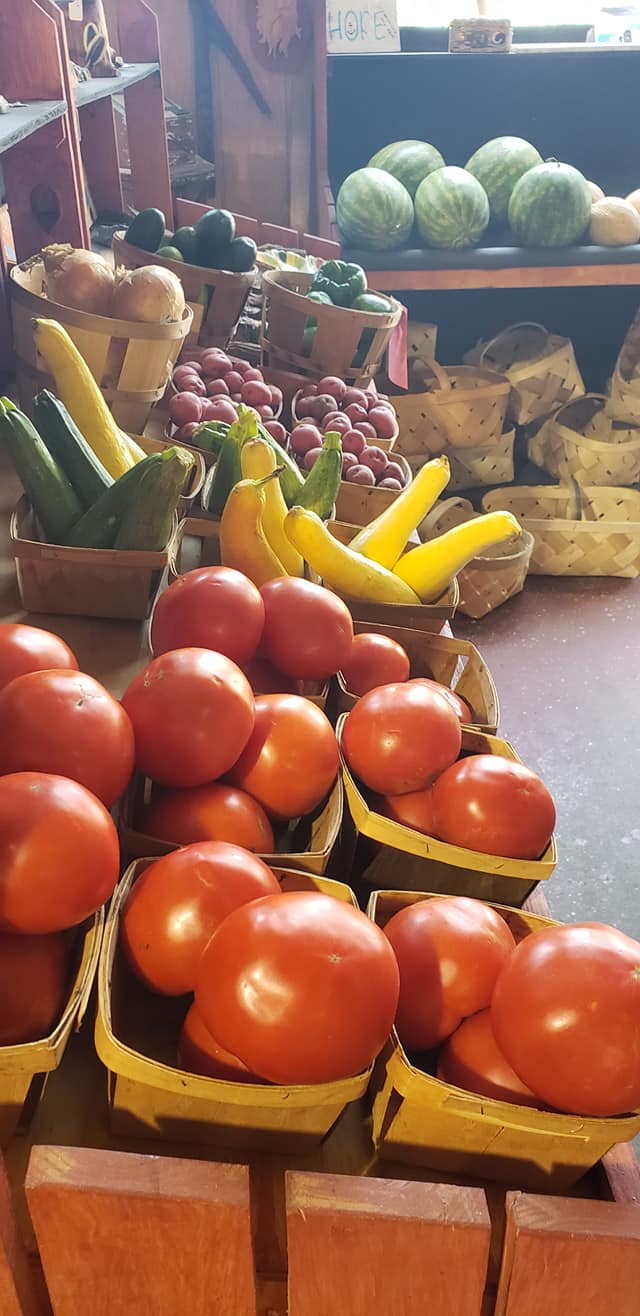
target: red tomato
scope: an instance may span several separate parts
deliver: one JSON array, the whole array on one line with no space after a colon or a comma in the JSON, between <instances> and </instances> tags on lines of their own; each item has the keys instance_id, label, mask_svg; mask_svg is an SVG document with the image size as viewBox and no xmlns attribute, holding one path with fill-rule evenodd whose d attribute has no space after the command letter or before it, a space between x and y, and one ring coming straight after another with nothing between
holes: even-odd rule
<instances>
[{"instance_id":1,"label":"red tomato","mask_svg":"<svg viewBox=\"0 0 640 1316\"><path fill-rule=\"evenodd\" d=\"M439 1044L456 1030L463 1019L489 1006L498 974L514 949L515 941L505 921L489 906L464 896L419 901L400 910L386 925L385 932L395 952L400 970L400 994L396 1027L401 1043L409 1050L427 1050Z\"/></svg>"},{"instance_id":2,"label":"red tomato","mask_svg":"<svg viewBox=\"0 0 640 1316\"><path fill-rule=\"evenodd\" d=\"M225 773L235 763L248 741L254 725L254 700L250 685L241 670L224 655L203 648L185 648L172 651L155 659L133 679L122 700L134 727L137 766L141 772L164 785L186 787L210 782Z\"/></svg>"},{"instance_id":3,"label":"red tomato","mask_svg":"<svg viewBox=\"0 0 640 1316\"><path fill-rule=\"evenodd\" d=\"M415 678L422 683L442 693L451 705L455 712L461 724L469 726L473 721L472 711L468 703L454 691L442 683L425 678Z\"/></svg>"},{"instance_id":4,"label":"red tomato","mask_svg":"<svg viewBox=\"0 0 640 1316\"><path fill-rule=\"evenodd\" d=\"M229 774L229 780L256 798L271 817L277 819L291 819L306 815L318 806L333 786L338 773L339 753L335 734L326 715L307 699L296 695L267 695L256 698L254 730L245 749Z\"/></svg>"},{"instance_id":5,"label":"red tomato","mask_svg":"<svg viewBox=\"0 0 640 1316\"><path fill-rule=\"evenodd\" d=\"M392 683L401 683L407 681L410 675L410 660L404 648L396 641L384 635L375 633L360 633L355 636L350 656L342 668L342 674L345 686L349 692L359 697L380 686Z\"/></svg>"},{"instance_id":6,"label":"red tomato","mask_svg":"<svg viewBox=\"0 0 640 1316\"><path fill-rule=\"evenodd\" d=\"M166 995L181 995L194 990L199 960L209 939L229 913L248 901L280 892L278 881L272 871L256 856L237 846L219 842L206 842L186 847L165 856L149 866L135 882L126 901L121 928L122 945L130 965L148 988Z\"/></svg>"},{"instance_id":7,"label":"red tomato","mask_svg":"<svg viewBox=\"0 0 640 1316\"><path fill-rule=\"evenodd\" d=\"M78 662L70 648L60 637L45 630L24 624L5 624L0 625L0 690L17 676L34 671L65 668L78 670Z\"/></svg>"},{"instance_id":8,"label":"red tomato","mask_svg":"<svg viewBox=\"0 0 640 1316\"><path fill-rule=\"evenodd\" d=\"M69 974L69 961L66 940L60 932L37 936L25 936L0 931L0 1046L7 1046L46 1038L62 1014L66 999Z\"/></svg>"},{"instance_id":9,"label":"red tomato","mask_svg":"<svg viewBox=\"0 0 640 1316\"><path fill-rule=\"evenodd\" d=\"M439 1055L437 1077L447 1083L482 1096L527 1106L540 1106L541 1102L527 1086L523 1084L509 1064L497 1044L491 1023L491 1013L489 1009L485 1009L464 1021L444 1045Z\"/></svg>"},{"instance_id":10,"label":"red tomato","mask_svg":"<svg viewBox=\"0 0 640 1316\"><path fill-rule=\"evenodd\" d=\"M370 789L382 795L398 795L423 789L432 779L455 761L461 749L461 730L459 720L443 694L417 681L383 686L364 695L347 717L342 736L343 751L350 768Z\"/></svg>"},{"instance_id":11,"label":"red tomato","mask_svg":"<svg viewBox=\"0 0 640 1316\"><path fill-rule=\"evenodd\" d=\"M154 792L151 802L145 808L140 819L140 830L146 835L177 845L186 845L201 841L222 841L234 844L252 852L273 853L275 844L272 827L262 806L246 792L222 783L213 783L184 789Z\"/></svg>"},{"instance_id":12,"label":"red tomato","mask_svg":"<svg viewBox=\"0 0 640 1316\"><path fill-rule=\"evenodd\" d=\"M271 1081L287 1085L331 1082L366 1070L384 1044L392 1027L398 996L398 969L392 949L383 934L363 913L352 906L315 892L290 892L253 902L232 913L213 936L201 958L196 987L196 1004L207 1029L254 1072Z\"/></svg>"},{"instance_id":13,"label":"red tomato","mask_svg":"<svg viewBox=\"0 0 640 1316\"><path fill-rule=\"evenodd\" d=\"M0 778L0 928L28 934L55 932L78 924L98 909L112 894L119 876L119 843L115 824L102 803L80 784L59 776L33 772L23 772Z\"/></svg>"},{"instance_id":14,"label":"red tomato","mask_svg":"<svg viewBox=\"0 0 640 1316\"><path fill-rule=\"evenodd\" d=\"M321 586L296 577L282 577L268 582L261 589L265 607L265 622L261 652L277 668L288 675L303 680L325 680L342 668L349 657L353 642L353 625L351 615L345 603L335 594Z\"/></svg>"},{"instance_id":15,"label":"red tomato","mask_svg":"<svg viewBox=\"0 0 640 1316\"><path fill-rule=\"evenodd\" d=\"M640 1107L640 944L617 930L600 925L571 925L540 930L524 938L498 978L491 1006L491 1016L497 1042L522 1081L553 1108L584 1116L616 1116Z\"/></svg>"},{"instance_id":16,"label":"red tomato","mask_svg":"<svg viewBox=\"0 0 640 1316\"><path fill-rule=\"evenodd\" d=\"M191 1073L228 1082L253 1083L260 1083L264 1081L252 1074L240 1060L220 1046L209 1033L194 1003L189 1010L184 1021L178 1045L178 1062L181 1069Z\"/></svg>"},{"instance_id":17,"label":"red tomato","mask_svg":"<svg viewBox=\"0 0 640 1316\"><path fill-rule=\"evenodd\" d=\"M379 797L376 803L377 810L384 816L400 824L427 835L434 835L432 795L432 787L428 787L423 790L399 796L389 796Z\"/></svg>"},{"instance_id":18,"label":"red tomato","mask_svg":"<svg viewBox=\"0 0 640 1316\"><path fill-rule=\"evenodd\" d=\"M215 650L242 666L253 656L259 646L264 624L264 606L258 588L239 571L223 566L210 566L191 571L177 578L157 599L151 621L151 645L156 656L176 648L197 647Z\"/></svg>"},{"instance_id":19,"label":"red tomato","mask_svg":"<svg viewBox=\"0 0 640 1316\"><path fill-rule=\"evenodd\" d=\"M56 774L80 782L110 809L127 787L134 767L134 737L130 720L124 709L101 684L88 675L71 670L51 670L22 674L0 692L0 774L34 771Z\"/></svg>"},{"instance_id":20,"label":"red tomato","mask_svg":"<svg viewBox=\"0 0 640 1316\"><path fill-rule=\"evenodd\" d=\"M296 693L297 682L292 678L280 672L269 662L265 659L254 657L242 667L255 695L275 693Z\"/></svg>"},{"instance_id":21,"label":"red tomato","mask_svg":"<svg viewBox=\"0 0 640 1316\"><path fill-rule=\"evenodd\" d=\"M436 836L448 843L495 856L534 860L543 855L552 835L556 816L553 800L546 787L537 775L520 763L496 755L480 754L470 756L453 765L439 777L433 788L433 810Z\"/></svg>"}]
</instances>

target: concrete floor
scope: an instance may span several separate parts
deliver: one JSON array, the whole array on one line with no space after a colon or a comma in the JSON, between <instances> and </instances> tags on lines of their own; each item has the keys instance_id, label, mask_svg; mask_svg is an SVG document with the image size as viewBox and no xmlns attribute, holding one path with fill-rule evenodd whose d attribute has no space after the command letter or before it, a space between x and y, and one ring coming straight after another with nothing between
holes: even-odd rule
<instances>
[{"instance_id":1,"label":"concrete floor","mask_svg":"<svg viewBox=\"0 0 640 1316\"><path fill-rule=\"evenodd\" d=\"M523 761L540 774L554 795L557 811L558 867L545 889L553 914L564 920L605 921L640 939L640 582L619 579L529 577L524 593L478 623L458 615L453 624L454 633L474 642L492 671L501 701L501 734L514 745Z\"/></svg>"}]
</instances>

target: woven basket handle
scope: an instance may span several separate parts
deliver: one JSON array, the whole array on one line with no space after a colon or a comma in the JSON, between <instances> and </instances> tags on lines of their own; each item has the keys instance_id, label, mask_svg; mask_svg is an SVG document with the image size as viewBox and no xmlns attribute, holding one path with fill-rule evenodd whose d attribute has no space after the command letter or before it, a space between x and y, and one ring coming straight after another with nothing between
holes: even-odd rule
<instances>
[{"instance_id":1,"label":"woven basket handle","mask_svg":"<svg viewBox=\"0 0 640 1316\"><path fill-rule=\"evenodd\" d=\"M415 356L413 363L413 370L418 365L424 366L427 371L434 376L439 387L442 391L449 392L452 388L451 382L446 371L435 359L431 360L427 360L420 356Z\"/></svg>"},{"instance_id":2,"label":"woven basket handle","mask_svg":"<svg viewBox=\"0 0 640 1316\"><path fill-rule=\"evenodd\" d=\"M466 499L457 496L453 496L437 502L421 523L420 528L423 533L429 538L432 531L436 530L443 515L454 508L459 508L465 512L468 510L473 514L474 510L472 504Z\"/></svg>"},{"instance_id":3,"label":"woven basket handle","mask_svg":"<svg viewBox=\"0 0 640 1316\"><path fill-rule=\"evenodd\" d=\"M536 322L521 321L513 324L502 330L490 340L485 345L480 357L479 364L484 365L486 356L492 348L499 344L507 335L511 334L515 331L523 329L529 329L540 330L544 335L547 340L550 336L549 331L542 325Z\"/></svg>"}]
</instances>

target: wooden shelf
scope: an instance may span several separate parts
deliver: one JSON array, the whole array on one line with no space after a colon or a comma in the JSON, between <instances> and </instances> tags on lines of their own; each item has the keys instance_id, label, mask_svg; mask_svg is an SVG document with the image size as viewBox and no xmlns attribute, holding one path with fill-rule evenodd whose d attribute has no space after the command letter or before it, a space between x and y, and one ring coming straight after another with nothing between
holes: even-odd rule
<instances>
[{"instance_id":1,"label":"wooden shelf","mask_svg":"<svg viewBox=\"0 0 640 1316\"><path fill-rule=\"evenodd\" d=\"M370 286L382 291L426 291L624 286L640 286L640 246L614 249L588 247L550 250L541 258L527 260L527 252L520 248L498 247L448 253L432 253L421 251L394 254L388 262L396 268L384 267L384 255L348 250L343 255L365 266Z\"/></svg>"},{"instance_id":2,"label":"wooden shelf","mask_svg":"<svg viewBox=\"0 0 640 1316\"><path fill-rule=\"evenodd\" d=\"M0 154L10 149L49 123L64 116L68 109L65 100L44 100L32 102L12 108L5 114L0 115Z\"/></svg>"},{"instance_id":3,"label":"wooden shelf","mask_svg":"<svg viewBox=\"0 0 640 1316\"><path fill-rule=\"evenodd\" d=\"M106 98L121 94L130 87L145 80L154 74L159 73L160 66L158 62L149 63L135 63L123 65L117 77L93 78L77 83L74 88L74 99L76 106L80 108Z\"/></svg>"}]
</instances>

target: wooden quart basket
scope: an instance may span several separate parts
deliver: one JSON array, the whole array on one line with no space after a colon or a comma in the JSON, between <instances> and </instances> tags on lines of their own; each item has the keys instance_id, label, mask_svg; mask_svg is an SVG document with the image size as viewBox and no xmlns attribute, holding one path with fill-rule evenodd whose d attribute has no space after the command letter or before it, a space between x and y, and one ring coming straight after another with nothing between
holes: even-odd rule
<instances>
[{"instance_id":1,"label":"wooden quart basket","mask_svg":"<svg viewBox=\"0 0 640 1316\"><path fill-rule=\"evenodd\" d=\"M464 357L466 362L493 369L508 377L512 389L509 406L509 417L515 424L524 425L548 414L584 392L584 384L576 361L572 342L567 338L552 334L543 326L534 322L520 322L506 328L488 342L481 342Z\"/></svg>"},{"instance_id":2,"label":"wooden quart basket","mask_svg":"<svg viewBox=\"0 0 640 1316\"><path fill-rule=\"evenodd\" d=\"M429 635L405 628L359 623L354 623L355 634L372 632L390 637L405 649L411 664L411 679L428 678L447 686L467 702L472 711L471 729L495 735L500 715L498 695L491 673L475 646L466 641L442 635ZM337 674L339 712L348 712L357 703L357 697L349 691L343 672Z\"/></svg>"},{"instance_id":3,"label":"wooden quart basket","mask_svg":"<svg viewBox=\"0 0 640 1316\"><path fill-rule=\"evenodd\" d=\"M515 429L504 431L496 445L488 449L446 449L444 453L450 462L451 475L447 489L450 493L482 486L493 486L510 483L514 480L515 468L514 463ZM413 465L416 469L422 462L414 459Z\"/></svg>"},{"instance_id":4,"label":"wooden quart basket","mask_svg":"<svg viewBox=\"0 0 640 1316\"><path fill-rule=\"evenodd\" d=\"M556 1193L569 1189L617 1143L629 1141L640 1131L640 1110L614 1118L587 1118L527 1107L478 1095L446 1083L411 1063L395 1031L376 1064L369 1092L373 1107L373 1137L379 1157L416 1165L424 1165L447 1174L502 1181L519 1188ZM372 895L366 912L382 928L396 912L416 903L440 898L429 894L381 890ZM556 924L551 920L494 904L518 942L531 933Z\"/></svg>"},{"instance_id":5,"label":"wooden quart basket","mask_svg":"<svg viewBox=\"0 0 640 1316\"><path fill-rule=\"evenodd\" d=\"M340 859L344 865L355 863L358 836L362 836L376 843L375 854L362 873L363 880L373 888L422 891L426 888L440 894L462 895L521 907L539 882L549 879L557 863L557 852L553 836L543 856L535 860L518 860L486 854L442 842L378 814L368 801L361 785L354 779L342 754L342 774L345 792L345 806ZM468 754L492 754L520 763L515 749L505 740L464 728L461 749ZM341 744L346 714L338 719L337 733Z\"/></svg>"},{"instance_id":6,"label":"wooden quart basket","mask_svg":"<svg viewBox=\"0 0 640 1316\"><path fill-rule=\"evenodd\" d=\"M394 299L389 297L392 307L390 314L378 314L311 302L305 297L313 282L313 275L294 271L268 271L263 274L263 314L261 344L270 365L291 368L308 376L336 375L350 384L361 385L372 379L378 371L394 330L400 321L403 307ZM305 351L305 332L315 321L316 327L308 355Z\"/></svg>"},{"instance_id":7,"label":"wooden quart basket","mask_svg":"<svg viewBox=\"0 0 640 1316\"><path fill-rule=\"evenodd\" d=\"M115 894L109 910L98 974L98 1012L95 1029L95 1044L98 1055L108 1070L109 1117L114 1131L124 1135L221 1144L225 1146L299 1152L319 1144L349 1104L364 1096L372 1070L338 1082L317 1085L285 1087L279 1085L234 1083L188 1074L178 1069L176 1055L177 1040L186 1009L185 1001L149 995L132 975L117 947L122 910L132 885L150 861L142 858L127 870ZM355 905L355 898L347 885L278 867L281 884L285 890L316 890Z\"/></svg>"},{"instance_id":8,"label":"wooden quart basket","mask_svg":"<svg viewBox=\"0 0 640 1316\"><path fill-rule=\"evenodd\" d=\"M146 619L155 592L168 563L170 546L162 552L125 551L112 549L87 549L47 544L38 540L30 505L24 496L19 502L10 520L10 551L15 563L22 608L29 612L136 620Z\"/></svg>"},{"instance_id":9,"label":"wooden quart basket","mask_svg":"<svg viewBox=\"0 0 640 1316\"><path fill-rule=\"evenodd\" d=\"M473 559L459 572L457 577L460 596L458 608L464 615L476 620L485 616L522 591L529 570L534 544L533 535L524 528L521 537L512 545L498 546ZM454 497L438 502L419 527L419 535L424 542L478 515L469 500L459 497Z\"/></svg>"},{"instance_id":10,"label":"wooden quart basket","mask_svg":"<svg viewBox=\"0 0 640 1316\"><path fill-rule=\"evenodd\" d=\"M168 324L137 323L73 310L43 297L44 267L39 256L11 269L11 295L13 331L21 406L30 413L32 397L42 388L56 388L35 345L32 321L34 317L54 318L64 326L99 384L119 426L128 432L142 433L154 404L161 399L192 323L192 312L187 306L181 321Z\"/></svg>"},{"instance_id":11,"label":"wooden quart basket","mask_svg":"<svg viewBox=\"0 0 640 1316\"><path fill-rule=\"evenodd\" d=\"M533 574L580 576L616 576L635 579L640 573L640 492L624 488L583 487L574 482L561 486L524 486L492 491L483 496L483 511L510 510L535 539L530 568Z\"/></svg>"},{"instance_id":12,"label":"wooden quart basket","mask_svg":"<svg viewBox=\"0 0 640 1316\"><path fill-rule=\"evenodd\" d=\"M228 347L256 277L255 269L246 273L237 273L208 268L164 258L155 253L150 253L127 242L122 232L114 234L113 247L116 265L130 270L149 265L158 265L172 271L182 283L187 304L193 317L186 345L198 343L203 346Z\"/></svg>"},{"instance_id":13,"label":"wooden quart basket","mask_svg":"<svg viewBox=\"0 0 640 1316\"><path fill-rule=\"evenodd\" d=\"M627 422L632 425L640 425L640 310L630 325L617 358L613 374L609 384L609 412L615 419Z\"/></svg>"},{"instance_id":14,"label":"wooden quart basket","mask_svg":"<svg viewBox=\"0 0 640 1316\"><path fill-rule=\"evenodd\" d=\"M386 626L403 627L425 633L436 634L441 632L445 623L453 621L459 600L459 589L456 577L442 596L433 603L423 604L418 602L405 604L376 603L348 598L344 598L355 622L376 623ZM341 542L348 545L361 528L336 521L328 523L333 535ZM413 536L406 548L410 549L417 545L417 536Z\"/></svg>"},{"instance_id":15,"label":"wooden quart basket","mask_svg":"<svg viewBox=\"0 0 640 1316\"><path fill-rule=\"evenodd\" d=\"M562 482L577 481L580 485L595 486L618 486L634 485L640 481L640 414L638 427L630 427L629 423L614 420L609 413L609 398L596 394L587 394L566 404L547 420L529 442L528 449L531 461Z\"/></svg>"},{"instance_id":16,"label":"wooden quart basket","mask_svg":"<svg viewBox=\"0 0 640 1316\"><path fill-rule=\"evenodd\" d=\"M396 448L410 459L435 455L449 449L489 449L499 444L503 431L510 390L509 380L493 370L469 365L442 367L436 361L416 358L410 364L410 393L392 398L401 431Z\"/></svg>"},{"instance_id":17,"label":"wooden quart basket","mask_svg":"<svg viewBox=\"0 0 640 1316\"><path fill-rule=\"evenodd\" d=\"M0 1047L0 1145L5 1146L13 1135L22 1116L27 1097L29 1097L29 1110L32 1115L38 1100L44 1090L49 1073L59 1066L71 1034L82 1025L97 968L104 925L104 913L102 908L71 935L75 940L76 966L68 998L61 1016L46 1038L23 1044Z\"/></svg>"}]
</instances>

